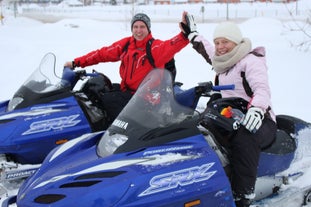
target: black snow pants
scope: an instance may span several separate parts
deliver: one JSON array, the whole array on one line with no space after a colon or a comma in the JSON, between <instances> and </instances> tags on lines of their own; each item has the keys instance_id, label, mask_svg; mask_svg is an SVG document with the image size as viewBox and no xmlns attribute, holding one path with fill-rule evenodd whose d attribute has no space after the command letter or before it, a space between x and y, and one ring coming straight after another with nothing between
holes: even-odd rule
<instances>
[{"instance_id":1,"label":"black snow pants","mask_svg":"<svg viewBox=\"0 0 311 207\"><path fill-rule=\"evenodd\" d=\"M101 108L107 113L108 121L108 125L110 125L112 123L129 101L133 95L133 92L131 91L122 91L117 88L115 88L115 89L109 92L103 93L100 98L101 100Z\"/></svg>"},{"instance_id":2,"label":"black snow pants","mask_svg":"<svg viewBox=\"0 0 311 207\"><path fill-rule=\"evenodd\" d=\"M269 118L266 117L263 121L262 125L256 133L252 133L248 131L245 127L240 127L235 136L232 137L230 141L231 158L231 174L230 178L233 192L234 196L238 198L243 198L247 195L254 193L257 171L260 155L261 149L270 145L274 141L276 133L277 127L275 122Z\"/></svg>"}]
</instances>

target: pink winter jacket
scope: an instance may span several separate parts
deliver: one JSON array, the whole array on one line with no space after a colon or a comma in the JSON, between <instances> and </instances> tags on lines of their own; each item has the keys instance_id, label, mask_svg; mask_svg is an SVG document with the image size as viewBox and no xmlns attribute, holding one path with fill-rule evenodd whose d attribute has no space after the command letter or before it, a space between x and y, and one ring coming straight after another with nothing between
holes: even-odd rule
<instances>
[{"instance_id":1,"label":"pink winter jacket","mask_svg":"<svg viewBox=\"0 0 311 207\"><path fill-rule=\"evenodd\" d=\"M265 49L262 47L258 47L253 50L254 53L259 54L259 56L251 53L248 54L235 65L225 73L219 74L219 85L234 84L236 89L232 90L225 90L221 92L223 98L230 97L239 97L244 99L249 102L249 106L253 106L261 108L265 111L269 109L270 116L275 122L275 115L272 109L271 97L271 93L269 85L267 69L265 54ZM211 63L211 60L215 53L215 47L202 36L198 35L193 41L193 47L205 58L207 62ZM253 92L253 96L249 97L246 93L242 81L241 72L245 72L245 77L249 85Z\"/></svg>"}]
</instances>

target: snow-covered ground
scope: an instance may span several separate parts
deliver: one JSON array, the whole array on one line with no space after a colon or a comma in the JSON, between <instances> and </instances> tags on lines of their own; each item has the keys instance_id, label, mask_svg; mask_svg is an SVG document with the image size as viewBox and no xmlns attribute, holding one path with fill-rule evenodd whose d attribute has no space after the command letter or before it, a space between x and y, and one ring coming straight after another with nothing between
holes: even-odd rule
<instances>
[{"instance_id":1,"label":"snow-covered ground","mask_svg":"<svg viewBox=\"0 0 311 207\"><path fill-rule=\"evenodd\" d=\"M131 11L144 11L152 18L151 29L155 38L164 39L170 38L179 32L178 22L184 9L194 13L198 21L198 31L210 39L218 21L225 19L226 5L204 4L205 14L204 18L200 14L201 5L148 6L106 6L79 8L74 9L61 7L61 13L55 6L45 7L46 12L42 14L42 9L36 10L35 13L28 11L23 12L23 8L18 7L17 14L3 2L2 9L4 16L3 25L0 21L0 53L1 67L0 85L1 91L0 100L5 100L11 98L13 94L39 64L42 57L49 52L53 52L57 57L57 67L61 72L64 62L113 42L123 37L131 35L129 20ZM236 19L245 37L252 39L253 47L262 46L266 48L273 107L276 114L286 114L298 117L311 123L311 114L309 90L310 86L310 64L311 46L307 52L292 45L310 40L311 29L310 22L311 0L300 0L298 4L294 3L288 5L280 4L252 4L230 5L230 16ZM184 88L188 88L200 82L214 80L214 74L210 65L206 64L202 57L198 54L189 45L175 56L178 69L176 80L184 83ZM311 130L303 133L300 138L304 140L304 145L300 146L296 166L310 166L311 160ZM103 72L111 78L113 82L119 82L118 63L107 63L89 67L89 70L94 69ZM301 185L311 178L311 169L294 185ZM46 23L25 17L30 16L44 17ZM299 25L303 25L309 37L302 32L296 30ZM300 9L297 16L295 13L297 4ZM287 203L286 207L296 206L294 202L292 204ZM289 11L293 11L294 17L290 16ZM118 16L112 10L121 12ZM280 15L275 15L273 11L278 11ZM309 27L304 23L309 19ZM266 11L272 15L263 15ZM26 8L34 8L29 4ZM255 12L247 14L251 9ZM252 6L257 6L254 10Z\"/></svg>"}]
</instances>

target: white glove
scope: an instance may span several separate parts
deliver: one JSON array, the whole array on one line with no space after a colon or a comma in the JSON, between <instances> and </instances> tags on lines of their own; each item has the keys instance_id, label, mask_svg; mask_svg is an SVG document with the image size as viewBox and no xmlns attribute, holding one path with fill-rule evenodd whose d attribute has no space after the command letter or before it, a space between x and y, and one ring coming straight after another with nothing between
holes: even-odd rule
<instances>
[{"instance_id":1,"label":"white glove","mask_svg":"<svg viewBox=\"0 0 311 207\"><path fill-rule=\"evenodd\" d=\"M252 107L250 108L249 108L246 114L242 123L243 127L244 125L246 129L253 133L254 133L261 127L263 118L264 118L264 113L262 109L257 107Z\"/></svg>"},{"instance_id":2,"label":"white glove","mask_svg":"<svg viewBox=\"0 0 311 207\"><path fill-rule=\"evenodd\" d=\"M191 41L198 35L196 23L194 19L193 15L192 15L188 13L187 13L186 17L184 18L186 18L187 26L188 26L190 31L189 32L188 38L190 42Z\"/></svg>"}]
</instances>

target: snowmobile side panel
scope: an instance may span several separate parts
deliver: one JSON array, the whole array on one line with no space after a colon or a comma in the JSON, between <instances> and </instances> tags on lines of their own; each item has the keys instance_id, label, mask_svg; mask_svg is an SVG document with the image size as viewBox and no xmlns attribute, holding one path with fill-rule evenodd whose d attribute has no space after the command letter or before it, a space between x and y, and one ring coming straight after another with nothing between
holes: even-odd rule
<instances>
[{"instance_id":1,"label":"snowmobile side panel","mask_svg":"<svg viewBox=\"0 0 311 207\"><path fill-rule=\"evenodd\" d=\"M283 130L278 129L274 143L268 148L262 151L260 157L258 171L257 173L259 177L269 175L273 175L279 172L283 171L289 167L295 155L295 151L297 147L296 144L295 139L293 138L289 135Z\"/></svg>"},{"instance_id":2,"label":"snowmobile side panel","mask_svg":"<svg viewBox=\"0 0 311 207\"><path fill-rule=\"evenodd\" d=\"M294 157L294 152L286 154L274 154L262 152L260 156L259 166L258 169L257 173L258 177L269 175L273 175L279 172L286 170L290 165Z\"/></svg>"},{"instance_id":3,"label":"snowmobile side panel","mask_svg":"<svg viewBox=\"0 0 311 207\"><path fill-rule=\"evenodd\" d=\"M0 117L11 117L11 121L0 125L1 129L4 133L2 135L2 140L0 148L0 154L7 154L14 160L19 163L36 164L40 163L48 153L50 151L56 146L76 137L77 133L82 134L91 132L89 124L81 109L73 96L65 99L50 103L43 106L35 106L38 108L42 107L42 113L35 109L17 110Z\"/></svg>"}]
</instances>

